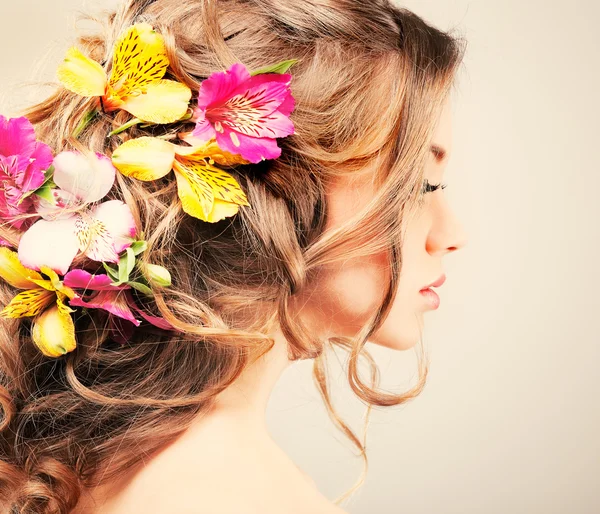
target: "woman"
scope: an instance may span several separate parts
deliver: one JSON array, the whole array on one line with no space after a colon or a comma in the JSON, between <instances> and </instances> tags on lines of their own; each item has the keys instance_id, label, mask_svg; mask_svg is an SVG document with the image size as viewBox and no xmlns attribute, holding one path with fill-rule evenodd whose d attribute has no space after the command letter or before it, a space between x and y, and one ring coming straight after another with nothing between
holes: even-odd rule
<instances>
[{"instance_id":1,"label":"woman","mask_svg":"<svg viewBox=\"0 0 600 514\"><path fill-rule=\"evenodd\" d=\"M394 406L418 395L425 383L427 364L420 361L420 379L414 388L397 396L384 393L357 373L361 356L376 370L364 345L367 341L401 351L420 343L424 312L438 307L436 294L426 288L443 284L443 256L465 245L465 237L443 194L443 173L451 151L451 87L464 52L459 40L434 28L414 14L382 0L297 0L291 3L272 0L128 0L105 21L105 33L80 38L79 49L101 67L86 67L110 71L114 42L134 23L147 23L164 39L169 65L166 77L197 91L206 78L241 61L251 70L292 59L293 133L278 139L281 156L237 167L232 173L249 201L234 214L210 224L188 215L172 174L153 182L128 178L122 156L128 139L162 137L162 146L177 134L192 145L195 132L157 131L157 125L133 120L130 111L113 109L108 101L78 94L68 59L58 76L66 87L25 113L41 141L59 152L85 147L111 156L117 169L114 198L119 198L147 239L144 263L171 271L170 287L152 287L156 311L150 320L162 319L173 331L142 324L124 342L108 329L106 312L91 303L75 325L76 346L55 360L37 352L25 318L2 320L0 396L5 417L0 429L0 496L7 506L3 512L132 514L138 512L282 513L341 513L270 439L264 416L269 395L283 369L296 359L314 359L314 377L332 418L366 457L363 444L330 405L324 359L334 344L350 353L348 379L355 394L371 405ZM22 245L13 227L3 225L0 235L8 246ZM16 290L3 282L1 299L6 306ZM181 118L180 128L199 121L197 109L191 119Z\"/></svg>"}]
</instances>

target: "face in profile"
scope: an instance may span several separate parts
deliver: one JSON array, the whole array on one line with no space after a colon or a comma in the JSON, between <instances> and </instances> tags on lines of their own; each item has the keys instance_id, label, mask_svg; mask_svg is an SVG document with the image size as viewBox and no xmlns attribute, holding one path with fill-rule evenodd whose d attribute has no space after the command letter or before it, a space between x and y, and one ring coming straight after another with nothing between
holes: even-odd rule
<instances>
[{"instance_id":1,"label":"face in profile","mask_svg":"<svg viewBox=\"0 0 600 514\"><path fill-rule=\"evenodd\" d=\"M409 349L419 342L423 329L423 316L439 307L429 299L436 296L420 291L444 276L444 256L466 245L465 235L446 198L442 187L436 188L438 184L445 185L444 172L452 151L451 102L447 100L439 119L431 142L436 148L429 154L425 171L425 178L428 184L424 203L419 212L406 222L402 251L402 264L398 290L388 316L376 332L369 338L370 342L398 350ZM354 336L368 321L382 301L389 279L388 258L385 252L365 257L358 257L339 262L319 275L309 294L303 301L302 312L308 316L310 325L321 334ZM339 226L367 202L372 192L368 181L360 183L354 180L337 185L329 194L328 228Z\"/></svg>"}]
</instances>

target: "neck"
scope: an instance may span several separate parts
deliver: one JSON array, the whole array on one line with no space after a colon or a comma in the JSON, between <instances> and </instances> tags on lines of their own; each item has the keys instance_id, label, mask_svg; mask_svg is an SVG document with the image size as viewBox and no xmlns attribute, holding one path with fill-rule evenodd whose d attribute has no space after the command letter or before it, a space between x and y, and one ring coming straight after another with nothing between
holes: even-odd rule
<instances>
[{"instance_id":1,"label":"neck","mask_svg":"<svg viewBox=\"0 0 600 514\"><path fill-rule=\"evenodd\" d=\"M288 343L279 329L272 334L275 342L273 347L265 354L246 367L235 381L217 396L212 414L234 420L260 430L266 429L266 413L267 405L273 389L284 370L293 362L288 356Z\"/></svg>"}]
</instances>

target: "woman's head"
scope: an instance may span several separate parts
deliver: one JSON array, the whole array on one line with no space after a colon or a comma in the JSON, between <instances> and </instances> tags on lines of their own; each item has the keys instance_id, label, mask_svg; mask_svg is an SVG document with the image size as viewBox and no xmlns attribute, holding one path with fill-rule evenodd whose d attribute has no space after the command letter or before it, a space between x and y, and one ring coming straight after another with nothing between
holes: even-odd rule
<instances>
[{"instance_id":1,"label":"woman's head","mask_svg":"<svg viewBox=\"0 0 600 514\"><path fill-rule=\"evenodd\" d=\"M384 1L300 0L289 2L270 0L126 0L117 13L107 16L104 32L80 38L80 49L109 69L113 42L133 22L146 21L164 36L171 65L168 74L196 91L201 80L240 61L251 70L288 59L298 59L291 69L295 134L279 140L282 157L233 170L250 203L234 216L211 224L183 214L173 179L143 183L118 174L114 198L127 202L149 245L144 257L171 270L172 287L155 291L156 311L180 331L176 336L144 328L125 346L108 339L106 316L93 308L76 319L77 349L54 361L41 356L32 344L27 320L3 320L0 338L0 401L5 415L0 428L0 497L16 491L19 503L36 512L68 512L77 500L81 485L92 485L100 476L110 481L134 463L141 451L151 453L174 439L201 413L211 408L214 397L234 381L251 360L270 348L269 332L277 324L289 343L290 355L297 359L314 358L316 382L330 410L323 361L328 345L338 345L350 352L348 379L356 394L371 405L397 405L418 394L424 383L427 368L422 366L419 382L410 392L386 395L357 375L359 358L371 359L363 344L369 339L394 348L406 348L415 343L419 289L440 275L442 255L462 244L462 236L452 220L440 191L422 196L425 181L439 183L443 166L431 162L430 144L435 141L449 150L446 127L448 95L464 51L459 40L430 26L418 16ZM26 112L41 139L57 152L72 148L71 134L93 103L61 88L54 95ZM78 144L109 154L126 139L149 133L139 125L107 139L108 132L130 119L125 111L99 115L79 136ZM16 291L2 283L0 298L5 305ZM0 237L16 244L16 234L1 226ZM341 419L340 426L359 448L365 449Z\"/></svg>"},{"instance_id":2,"label":"woman's head","mask_svg":"<svg viewBox=\"0 0 600 514\"><path fill-rule=\"evenodd\" d=\"M405 219L404 235L400 253L402 261L398 292L383 323L370 337L368 341L394 349L408 349L417 343L422 334L423 314L435 307L419 292L436 281L444 274L442 260L445 255L464 246L465 236L443 195L444 170L450 157L452 132L451 104L448 98L437 122L431 142L431 151L424 168L424 178L427 182L423 204L415 216ZM372 255L346 258L342 261L322 268L309 287L298 298L301 311L310 321L312 327L325 335L338 335L355 336L382 302L390 277L389 256L385 250ZM339 226L362 209L375 194L375 186L370 175L359 176L347 175L334 184L326 194L328 211L326 229L329 230Z\"/></svg>"}]
</instances>

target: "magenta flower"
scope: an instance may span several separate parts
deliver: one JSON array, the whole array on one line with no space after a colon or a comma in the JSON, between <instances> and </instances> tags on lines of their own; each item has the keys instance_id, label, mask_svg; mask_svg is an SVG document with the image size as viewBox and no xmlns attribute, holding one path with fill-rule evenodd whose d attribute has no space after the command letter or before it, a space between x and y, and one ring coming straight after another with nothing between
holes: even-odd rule
<instances>
[{"instance_id":1,"label":"magenta flower","mask_svg":"<svg viewBox=\"0 0 600 514\"><path fill-rule=\"evenodd\" d=\"M288 117L294 108L295 102L289 88L291 73L263 73L252 76L242 63L235 63L226 71L213 73L201 83L197 104L192 119L197 123L190 135L194 142L210 140L214 137L220 148L233 154L238 154L250 162L257 163L264 159L277 159L282 151L277 145L276 138L294 134L294 124Z\"/></svg>"},{"instance_id":2,"label":"magenta flower","mask_svg":"<svg viewBox=\"0 0 600 514\"><path fill-rule=\"evenodd\" d=\"M37 141L33 125L24 117L8 119L0 114L0 218L8 222L17 229L21 228L27 218L13 219L19 215L34 212L32 198L25 194L37 189L43 184L45 177L44 171L48 169L52 162L52 153L49 147L43 143Z\"/></svg>"},{"instance_id":3,"label":"magenta flower","mask_svg":"<svg viewBox=\"0 0 600 514\"><path fill-rule=\"evenodd\" d=\"M164 330L175 329L172 325L161 317L149 315L137 305L131 291L131 287L127 284L113 285L109 276L105 274L98 274L94 275L82 269L70 270L64 277L63 283L70 288L95 292L90 295L83 295L77 294L69 301L69 305L90 308L97 308L102 309L110 313L110 324L111 336L115 341L123 343L132 335L134 328L140 325L141 321L135 317L132 310L153 325Z\"/></svg>"},{"instance_id":4,"label":"magenta flower","mask_svg":"<svg viewBox=\"0 0 600 514\"><path fill-rule=\"evenodd\" d=\"M55 204L43 199L38 199L37 211L43 218L35 223L21 236L18 249L19 261L28 268L38 270L43 264L64 276L77 254L81 252L93 260L117 263L119 259L118 254L131 245L136 233L136 228L133 216L127 204L119 200L114 200L98 203L109 191L114 183L116 171L109 158L101 154L86 156L78 152L65 151L55 156L53 180L60 189L52 190Z\"/></svg>"}]
</instances>

